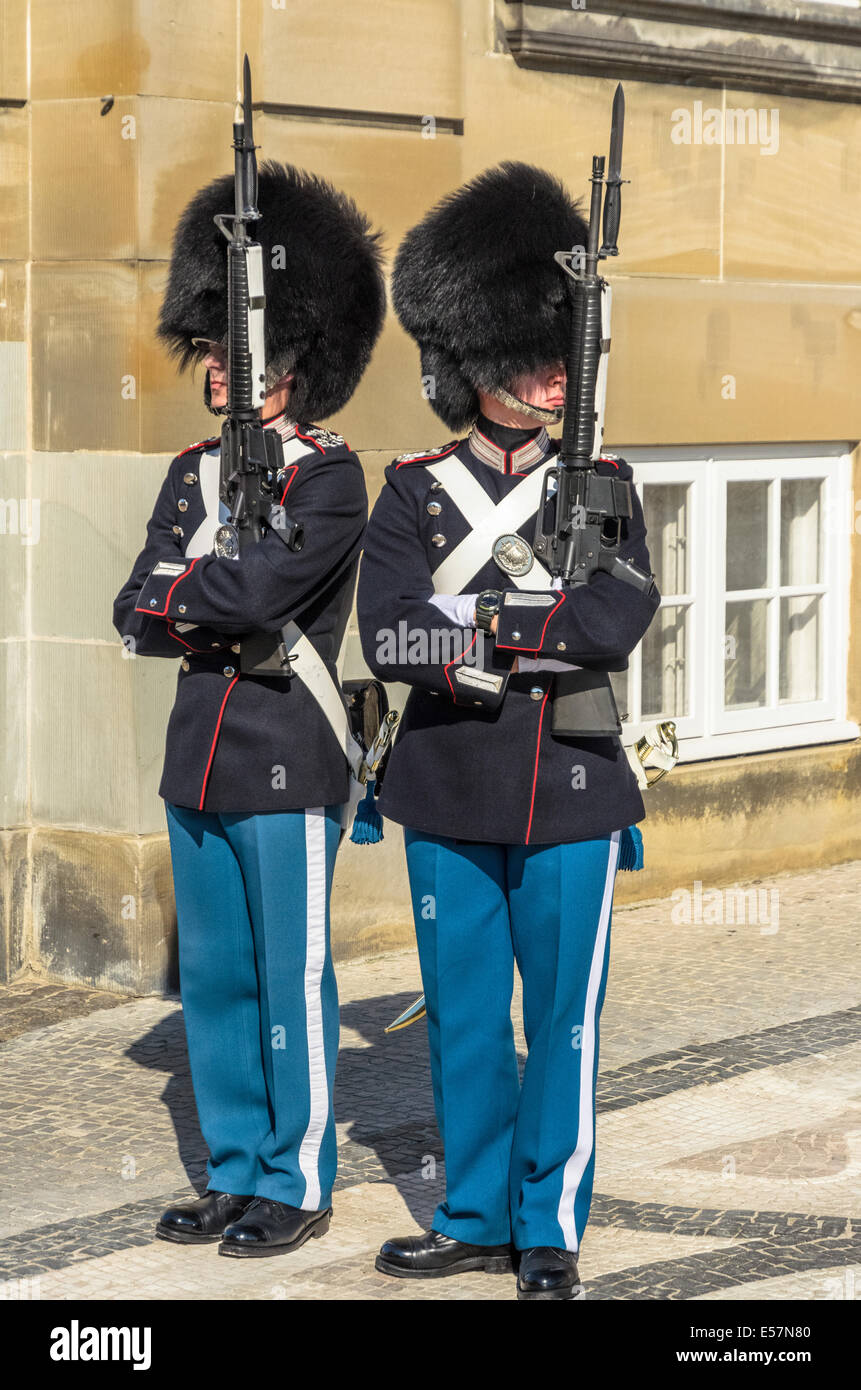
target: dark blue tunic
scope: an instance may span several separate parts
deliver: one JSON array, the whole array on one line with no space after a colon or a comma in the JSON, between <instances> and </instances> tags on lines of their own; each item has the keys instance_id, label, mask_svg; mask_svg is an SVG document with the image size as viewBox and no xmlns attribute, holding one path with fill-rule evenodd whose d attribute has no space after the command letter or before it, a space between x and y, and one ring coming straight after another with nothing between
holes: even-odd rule
<instances>
[{"instance_id":1,"label":"dark blue tunic","mask_svg":"<svg viewBox=\"0 0 861 1390\"><path fill-rule=\"evenodd\" d=\"M257 632L273 633L295 618L332 673L348 619L367 509L367 496L361 462L339 436L301 424L285 446L284 507L305 526L305 545L299 553L289 550L276 529L234 561L211 555L211 533L218 521L218 500L211 485L218 471L219 439L197 444L172 461L148 526L147 542L114 604L114 626L136 655L180 658L176 697L168 728L160 795L178 805L207 811L253 813L344 803L349 793L348 762L318 704L300 680L239 674L238 638Z\"/></svg>"},{"instance_id":2,"label":"dark blue tunic","mask_svg":"<svg viewBox=\"0 0 861 1390\"><path fill-rule=\"evenodd\" d=\"M562 843L595 838L638 822L645 815L642 798L619 737L563 738L552 734L553 672L527 671L512 676L501 708L492 713L454 698L448 654L440 648L439 631L451 625L431 600L434 571L469 532L469 525L444 489L433 490L428 466L453 453L496 502L518 487L530 470L518 474L509 454L498 468L478 457L467 438L428 454L397 459L386 471L386 482L369 521L358 587L358 616L365 660L379 678L412 686L379 799L384 816L418 831L466 840L518 844ZM501 608L495 661L521 653L527 658L561 660L600 671L621 671L651 622L661 598L655 590L650 596L600 571L586 585L557 594L551 606ZM641 506L634 493L634 516L623 528L623 556L648 573L650 565ZM514 589L514 582L489 558L461 592ZM630 481L633 472L623 460L606 459L598 464L598 472ZM539 467L558 446L542 434L542 452L530 467ZM385 640L401 623L413 646ZM535 524L535 511L517 530L531 542ZM438 501L443 509L433 516L427 506ZM442 548L432 542L433 535L446 537Z\"/></svg>"}]
</instances>

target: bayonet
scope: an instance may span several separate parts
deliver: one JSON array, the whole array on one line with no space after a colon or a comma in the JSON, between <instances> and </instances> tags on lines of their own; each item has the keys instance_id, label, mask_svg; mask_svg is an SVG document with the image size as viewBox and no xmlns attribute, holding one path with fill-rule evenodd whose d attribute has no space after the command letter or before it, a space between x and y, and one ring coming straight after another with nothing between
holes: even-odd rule
<instances>
[{"instance_id":1,"label":"bayonet","mask_svg":"<svg viewBox=\"0 0 861 1390\"><path fill-rule=\"evenodd\" d=\"M625 104L623 88L620 82L615 91L612 112L609 163L606 180L606 192L603 215L603 239L599 254L600 258L618 255L618 238L621 210L621 184L626 181L621 179L621 167L625 112Z\"/></svg>"}]
</instances>

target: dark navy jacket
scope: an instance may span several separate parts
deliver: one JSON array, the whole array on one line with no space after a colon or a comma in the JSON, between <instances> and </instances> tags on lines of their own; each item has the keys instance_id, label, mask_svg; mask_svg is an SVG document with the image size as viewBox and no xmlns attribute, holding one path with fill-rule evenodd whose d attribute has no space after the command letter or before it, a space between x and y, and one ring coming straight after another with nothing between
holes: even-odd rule
<instances>
[{"instance_id":1,"label":"dark navy jacket","mask_svg":"<svg viewBox=\"0 0 861 1390\"><path fill-rule=\"evenodd\" d=\"M427 653L433 658L432 634L452 625L429 599L433 592L432 572L471 530L457 507L428 471L428 465L455 453L494 500L501 500L559 447L541 431L537 458L519 474L517 455L501 454L495 466L477 456L467 438L425 455L406 456L386 469L386 482L369 521L358 586L358 615L365 659L378 678L412 685L383 785L379 808L385 816L417 831L467 840L522 844L561 843L600 837L641 820L645 814L640 790L618 737L560 738L551 733L553 672L522 672L511 677L501 708L492 713L454 699L446 651L419 666L404 647L387 647L383 635L404 623L403 632L428 636ZM655 590L647 597L629 584L598 571L587 585L556 594L544 607L501 607L495 660L520 652L527 658L560 660L602 671L625 670L628 656L647 630L661 599ZM623 527L623 556L650 573L642 509L634 493L634 516ZM514 589L514 582L490 558L461 592ZM629 480L634 476L625 461L608 459L598 463L599 473ZM535 511L518 532L531 542L535 523ZM434 516L427 509L441 503Z\"/></svg>"},{"instance_id":2,"label":"dark navy jacket","mask_svg":"<svg viewBox=\"0 0 861 1390\"><path fill-rule=\"evenodd\" d=\"M169 723L160 793L169 802L206 811L258 813L340 803L348 799L349 777L346 758L316 701L299 679L239 674L238 638L256 632L275 632L294 618L333 672L348 618L367 511L367 495L360 461L339 436L302 424L285 430L284 506L289 515L305 525L305 544L299 552L290 551L276 529L233 561L210 554L214 529L225 514L217 499L220 439L194 445L172 461L149 523L146 543L114 605L114 624L129 648L139 655L180 658L176 697Z\"/></svg>"}]
</instances>

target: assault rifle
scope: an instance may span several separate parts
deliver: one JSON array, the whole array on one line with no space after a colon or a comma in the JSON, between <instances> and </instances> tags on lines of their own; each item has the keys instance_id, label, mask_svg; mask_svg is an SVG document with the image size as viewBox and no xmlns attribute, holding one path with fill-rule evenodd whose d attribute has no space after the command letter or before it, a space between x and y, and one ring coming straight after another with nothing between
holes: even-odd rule
<instances>
[{"instance_id":1,"label":"assault rifle","mask_svg":"<svg viewBox=\"0 0 861 1390\"><path fill-rule=\"evenodd\" d=\"M603 570L647 593L655 581L620 554L622 520L632 516L631 483L598 475L595 465L601 453L610 337L612 288L597 272L598 261L618 255L618 236L621 212L621 163L625 107L621 83L614 95L608 173L604 185L605 157L593 155L588 245L558 252L555 258L567 274L572 313L563 431L557 466L546 473L533 544L535 551L564 586L585 584L594 570ZM598 248L603 201L603 240Z\"/></svg>"},{"instance_id":2,"label":"assault rifle","mask_svg":"<svg viewBox=\"0 0 861 1390\"><path fill-rule=\"evenodd\" d=\"M299 551L305 542L303 526L288 516L279 502L279 474L284 468L283 443L278 431L263 426L260 414L266 395L263 259L262 246L249 235L249 228L262 216L257 208L257 168L253 136L250 64L246 54L244 61L242 101L237 103L233 124L235 212L216 215L214 220L228 242L228 400L221 438L220 498L230 515L215 532L214 553L223 558L237 559L243 549L260 541L269 529L278 529L290 550ZM286 641L276 632L242 640L241 668L271 675L292 675Z\"/></svg>"},{"instance_id":3,"label":"assault rifle","mask_svg":"<svg viewBox=\"0 0 861 1390\"><path fill-rule=\"evenodd\" d=\"M613 100L609 163L605 185L605 157L593 155L588 245L556 253L555 259L567 274L572 311L563 431L557 465L546 473L533 541L534 550L565 588L584 585L599 569L647 594L654 590L654 576L639 569L623 552L622 524L633 515L631 483L596 471L603 441L612 293L609 283L598 272L598 261L617 256L621 208L621 164L625 109L623 87L618 83ZM556 678L553 707L553 732L560 735L599 736L621 730L609 680L602 674L575 669ZM603 238L598 246L603 207Z\"/></svg>"}]
</instances>

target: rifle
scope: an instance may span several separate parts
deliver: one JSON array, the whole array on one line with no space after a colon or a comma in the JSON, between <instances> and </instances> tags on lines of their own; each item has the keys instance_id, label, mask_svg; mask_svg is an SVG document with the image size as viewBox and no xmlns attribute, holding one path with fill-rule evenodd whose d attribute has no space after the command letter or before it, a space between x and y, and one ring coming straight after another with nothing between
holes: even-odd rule
<instances>
[{"instance_id":1,"label":"rifle","mask_svg":"<svg viewBox=\"0 0 861 1390\"><path fill-rule=\"evenodd\" d=\"M599 475L597 470L603 439L607 370L610 346L611 286L598 272L598 261L617 256L621 208L621 165L625 106L622 86L618 83L613 100L609 162L605 185L605 157L593 155L588 245L554 254L567 276L572 308L563 431L557 465L546 473L533 541L534 550L565 588L584 585L599 569L647 594L654 590L654 579L622 555L622 521L633 517L631 482ZM556 681L553 717L553 732L564 735L599 735L621 730L608 680L582 670L563 674ZM603 239L598 247L603 202Z\"/></svg>"},{"instance_id":2,"label":"rifle","mask_svg":"<svg viewBox=\"0 0 861 1390\"><path fill-rule=\"evenodd\" d=\"M576 586L586 583L594 570L603 570L647 593L654 579L620 556L622 519L632 517L630 483L600 476L595 468L602 447L612 299L611 286L597 272L598 260L616 256L621 210L621 162L625 106L621 83L614 94L608 174L604 200L604 156L593 156L588 245L556 253L555 258L567 274L572 311L563 431L557 466L547 472L534 537L534 550L563 585ZM599 250L598 240L603 200L603 239ZM552 508L552 525L547 525L548 507Z\"/></svg>"},{"instance_id":3,"label":"rifle","mask_svg":"<svg viewBox=\"0 0 861 1390\"><path fill-rule=\"evenodd\" d=\"M216 530L213 551L220 558L238 559L243 549L260 541L269 529L278 529L290 550L300 551L305 541L302 524L290 518L279 503L279 472L285 467L281 434L263 426L259 412L265 401L265 362L263 257L262 246L249 236L249 226L261 218L257 205L257 167L253 137L250 64L246 54L243 69L243 94L234 111L233 132L235 199L233 213L216 214L214 221L228 241L228 400L221 438L219 495L230 515ZM255 634L241 642L241 670L288 676L293 675L286 642L277 634Z\"/></svg>"}]
</instances>

